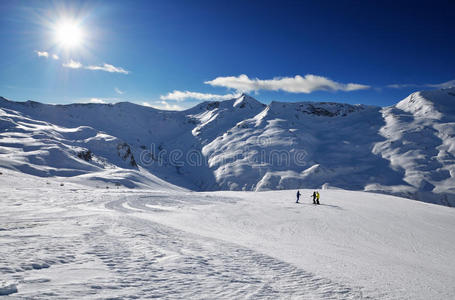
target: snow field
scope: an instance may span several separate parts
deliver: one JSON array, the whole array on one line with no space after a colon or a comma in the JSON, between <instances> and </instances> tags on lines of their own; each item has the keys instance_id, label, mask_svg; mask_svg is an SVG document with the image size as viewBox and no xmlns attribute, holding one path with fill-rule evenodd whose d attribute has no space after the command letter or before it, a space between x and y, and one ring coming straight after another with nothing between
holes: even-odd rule
<instances>
[{"instance_id":1,"label":"snow field","mask_svg":"<svg viewBox=\"0 0 455 300\"><path fill-rule=\"evenodd\" d=\"M301 190L303 204L295 204L295 191L255 192L192 192L173 189L165 186L159 190L98 189L70 183L60 186L58 180L38 178L6 170L0 178L2 206L0 213L0 270L3 281L0 291L17 291L10 296L41 299L82 297L98 299L113 298L229 299L236 298L267 299L287 298L294 299L357 299L361 298L386 299L449 299L454 296L455 254L453 247L455 232L455 213L453 209L385 195L337 190L321 190L321 206L310 204L311 190Z\"/></svg>"}]
</instances>

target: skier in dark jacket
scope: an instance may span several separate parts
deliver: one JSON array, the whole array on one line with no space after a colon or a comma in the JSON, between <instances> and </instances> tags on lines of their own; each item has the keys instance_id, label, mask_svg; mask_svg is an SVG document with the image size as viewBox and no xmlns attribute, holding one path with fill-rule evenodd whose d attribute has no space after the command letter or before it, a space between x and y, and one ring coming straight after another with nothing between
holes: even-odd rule
<instances>
[{"instance_id":1,"label":"skier in dark jacket","mask_svg":"<svg viewBox=\"0 0 455 300\"><path fill-rule=\"evenodd\" d=\"M299 199L301 194L299 190L298 190L296 195L297 197L296 203L299 203Z\"/></svg>"},{"instance_id":2,"label":"skier in dark jacket","mask_svg":"<svg viewBox=\"0 0 455 300\"><path fill-rule=\"evenodd\" d=\"M317 204L316 200L317 194L316 196L316 191L314 191L312 195L313 200L313 204Z\"/></svg>"}]
</instances>

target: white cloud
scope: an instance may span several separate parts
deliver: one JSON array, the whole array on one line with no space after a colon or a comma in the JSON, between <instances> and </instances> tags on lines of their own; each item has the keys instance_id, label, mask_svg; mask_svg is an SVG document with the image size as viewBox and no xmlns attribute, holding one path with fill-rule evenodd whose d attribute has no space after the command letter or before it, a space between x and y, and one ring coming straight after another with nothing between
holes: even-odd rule
<instances>
[{"instance_id":1,"label":"white cloud","mask_svg":"<svg viewBox=\"0 0 455 300\"><path fill-rule=\"evenodd\" d=\"M81 103L86 103L103 104L110 103L111 101L111 99L107 98L99 98L94 97L90 98L85 98L77 100L76 102Z\"/></svg>"},{"instance_id":2,"label":"white cloud","mask_svg":"<svg viewBox=\"0 0 455 300\"><path fill-rule=\"evenodd\" d=\"M397 89L413 87L418 87L418 85L414 84L390 84L385 87Z\"/></svg>"},{"instance_id":3,"label":"white cloud","mask_svg":"<svg viewBox=\"0 0 455 300\"><path fill-rule=\"evenodd\" d=\"M70 60L70 61L66 63L63 63L62 66L65 67L74 69L78 69L82 67L82 64L79 62L75 61L71 59Z\"/></svg>"},{"instance_id":4,"label":"white cloud","mask_svg":"<svg viewBox=\"0 0 455 300\"><path fill-rule=\"evenodd\" d=\"M151 107L154 108L154 105L149 102L143 102L140 104L147 107Z\"/></svg>"},{"instance_id":5,"label":"white cloud","mask_svg":"<svg viewBox=\"0 0 455 300\"><path fill-rule=\"evenodd\" d=\"M77 100L76 102L81 103L88 103L103 104L107 104L118 103L126 100L123 99L114 97L92 97L90 98L82 98Z\"/></svg>"},{"instance_id":6,"label":"white cloud","mask_svg":"<svg viewBox=\"0 0 455 300\"><path fill-rule=\"evenodd\" d=\"M48 58L49 57L49 53L45 51L40 51L36 50L34 51L38 56L39 57L44 57Z\"/></svg>"},{"instance_id":7,"label":"white cloud","mask_svg":"<svg viewBox=\"0 0 455 300\"><path fill-rule=\"evenodd\" d=\"M179 105L175 104L171 104L164 100L160 101L148 102L142 102L142 105L145 106L163 110L178 110L176 111L184 110L185 108Z\"/></svg>"},{"instance_id":8,"label":"white cloud","mask_svg":"<svg viewBox=\"0 0 455 300\"><path fill-rule=\"evenodd\" d=\"M104 104L107 102L103 100L104 99L96 98L91 98L87 101L90 103Z\"/></svg>"},{"instance_id":9,"label":"white cloud","mask_svg":"<svg viewBox=\"0 0 455 300\"><path fill-rule=\"evenodd\" d=\"M397 89L406 88L413 88L411 87L419 88L430 87L440 89L444 88L455 87L455 80L451 80L446 82L435 84L411 84L413 83L405 84L391 84L386 86L389 88L393 88Z\"/></svg>"},{"instance_id":10,"label":"white cloud","mask_svg":"<svg viewBox=\"0 0 455 300\"><path fill-rule=\"evenodd\" d=\"M119 88L115 87L114 90L116 93L121 95L124 94L124 91L121 91Z\"/></svg>"},{"instance_id":11,"label":"white cloud","mask_svg":"<svg viewBox=\"0 0 455 300\"><path fill-rule=\"evenodd\" d=\"M186 91L182 91L174 90L174 91L169 93L166 95L159 96L161 100L168 100L183 101L187 99L208 100L226 100L234 98L239 95L237 94L232 94L220 95L216 94L202 93Z\"/></svg>"},{"instance_id":12,"label":"white cloud","mask_svg":"<svg viewBox=\"0 0 455 300\"><path fill-rule=\"evenodd\" d=\"M213 80L204 82L210 85L231 88L243 92L247 92L263 90L279 91L280 90L292 93L310 93L316 91L350 91L367 89L371 86L361 84L351 83L339 83L325 77L309 74L305 75L304 77L297 75L294 77L277 77L267 80L262 80L257 78L251 79L246 75L243 74L238 76L218 77Z\"/></svg>"},{"instance_id":13,"label":"white cloud","mask_svg":"<svg viewBox=\"0 0 455 300\"><path fill-rule=\"evenodd\" d=\"M41 51L35 50L34 52L36 53L38 57L43 57L48 58L50 57L54 59L54 60L58 60L59 58L60 57L56 54L52 54L46 51Z\"/></svg>"},{"instance_id":14,"label":"white cloud","mask_svg":"<svg viewBox=\"0 0 455 300\"><path fill-rule=\"evenodd\" d=\"M67 62L62 64L63 68L64 67L75 69L79 69L82 68L90 70L95 70L95 71L99 70L108 72L115 73L129 74L131 72L119 67L117 67L113 65L105 63L104 64L99 66L95 65L91 65L85 66L81 63L72 59L71 59ZM35 50L35 52L38 56L39 57L53 58L54 60L58 60L61 58L56 54L51 54L48 52ZM116 88L116 92L120 94L123 94L123 92Z\"/></svg>"},{"instance_id":15,"label":"white cloud","mask_svg":"<svg viewBox=\"0 0 455 300\"><path fill-rule=\"evenodd\" d=\"M101 66L96 66L94 65L86 66L85 69L92 70L99 70L108 72L115 73L129 74L130 72L120 67L116 67L110 64L107 64L105 63Z\"/></svg>"},{"instance_id":16,"label":"white cloud","mask_svg":"<svg viewBox=\"0 0 455 300\"><path fill-rule=\"evenodd\" d=\"M451 80L449 81L437 84L428 84L425 86L432 87L440 89L445 88L455 87L455 80Z\"/></svg>"}]
</instances>

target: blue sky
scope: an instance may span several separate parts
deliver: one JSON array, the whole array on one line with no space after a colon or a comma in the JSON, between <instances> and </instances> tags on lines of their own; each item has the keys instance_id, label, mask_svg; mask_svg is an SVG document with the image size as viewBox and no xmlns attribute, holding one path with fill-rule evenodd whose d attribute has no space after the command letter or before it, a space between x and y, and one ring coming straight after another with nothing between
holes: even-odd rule
<instances>
[{"instance_id":1,"label":"blue sky","mask_svg":"<svg viewBox=\"0 0 455 300\"><path fill-rule=\"evenodd\" d=\"M416 90L445 87L455 83L455 19L453 15L455 4L445 1L169 1L1 1L0 6L1 17L0 24L0 95L16 101L31 100L52 103L129 101L169 109L186 108L206 99L225 99L244 91L265 103L275 100L286 101L330 101L371 104L384 106L393 104Z\"/></svg>"}]
</instances>

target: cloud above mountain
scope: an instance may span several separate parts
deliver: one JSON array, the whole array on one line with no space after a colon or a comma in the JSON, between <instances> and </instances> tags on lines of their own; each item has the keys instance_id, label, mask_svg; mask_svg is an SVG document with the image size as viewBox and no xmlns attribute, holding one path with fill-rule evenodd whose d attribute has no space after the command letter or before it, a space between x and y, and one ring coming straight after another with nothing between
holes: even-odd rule
<instances>
[{"instance_id":1,"label":"cloud above mountain","mask_svg":"<svg viewBox=\"0 0 455 300\"><path fill-rule=\"evenodd\" d=\"M451 80L449 81L437 84L429 84L426 86L436 88L440 89L445 88L455 87L455 80Z\"/></svg>"},{"instance_id":2,"label":"cloud above mountain","mask_svg":"<svg viewBox=\"0 0 455 300\"><path fill-rule=\"evenodd\" d=\"M236 76L218 77L204 83L217 87L224 87L236 90L240 92L248 92L264 90L271 91L283 91L291 93L311 93L317 91L352 91L370 89L369 85L354 83L343 83L337 82L325 77L309 74L303 76L297 75L294 77L276 77L272 79L268 79L264 80L256 78L249 78L247 75L243 74L242 75Z\"/></svg>"},{"instance_id":3,"label":"cloud above mountain","mask_svg":"<svg viewBox=\"0 0 455 300\"><path fill-rule=\"evenodd\" d=\"M435 84L416 84L412 83L400 84L392 84L386 86L389 88L399 89L404 88L423 88L427 87L440 89L445 88L455 87L455 79L453 80Z\"/></svg>"},{"instance_id":4,"label":"cloud above mountain","mask_svg":"<svg viewBox=\"0 0 455 300\"><path fill-rule=\"evenodd\" d=\"M104 104L107 102L105 100L98 98L92 98L87 102L91 103Z\"/></svg>"},{"instance_id":5,"label":"cloud above mountain","mask_svg":"<svg viewBox=\"0 0 455 300\"><path fill-rule=\"evenodd\" d=\"M161 100L168 100L183 101L188 99L205 100L226 100L234 98L240 95L238 94L232 93L223 95L207 93L201 93L197 92L185 91L174 90L174 91L169 93L166 95L159 96Z\"/></svg>"},{"instance_id":6,"label":"cloud above mountain","mask_svg":"<svg viewBox=\"0 0 455 300\"><path fill-rule=\"evenodd\" d=\"M172 110L177 111L184 110L185 108L177 104L172 104L167 101L163 100L159 101L147 102L145 101L141 103L144 106L150 107L163 110Z\"/></svg>"}]
</instances>

